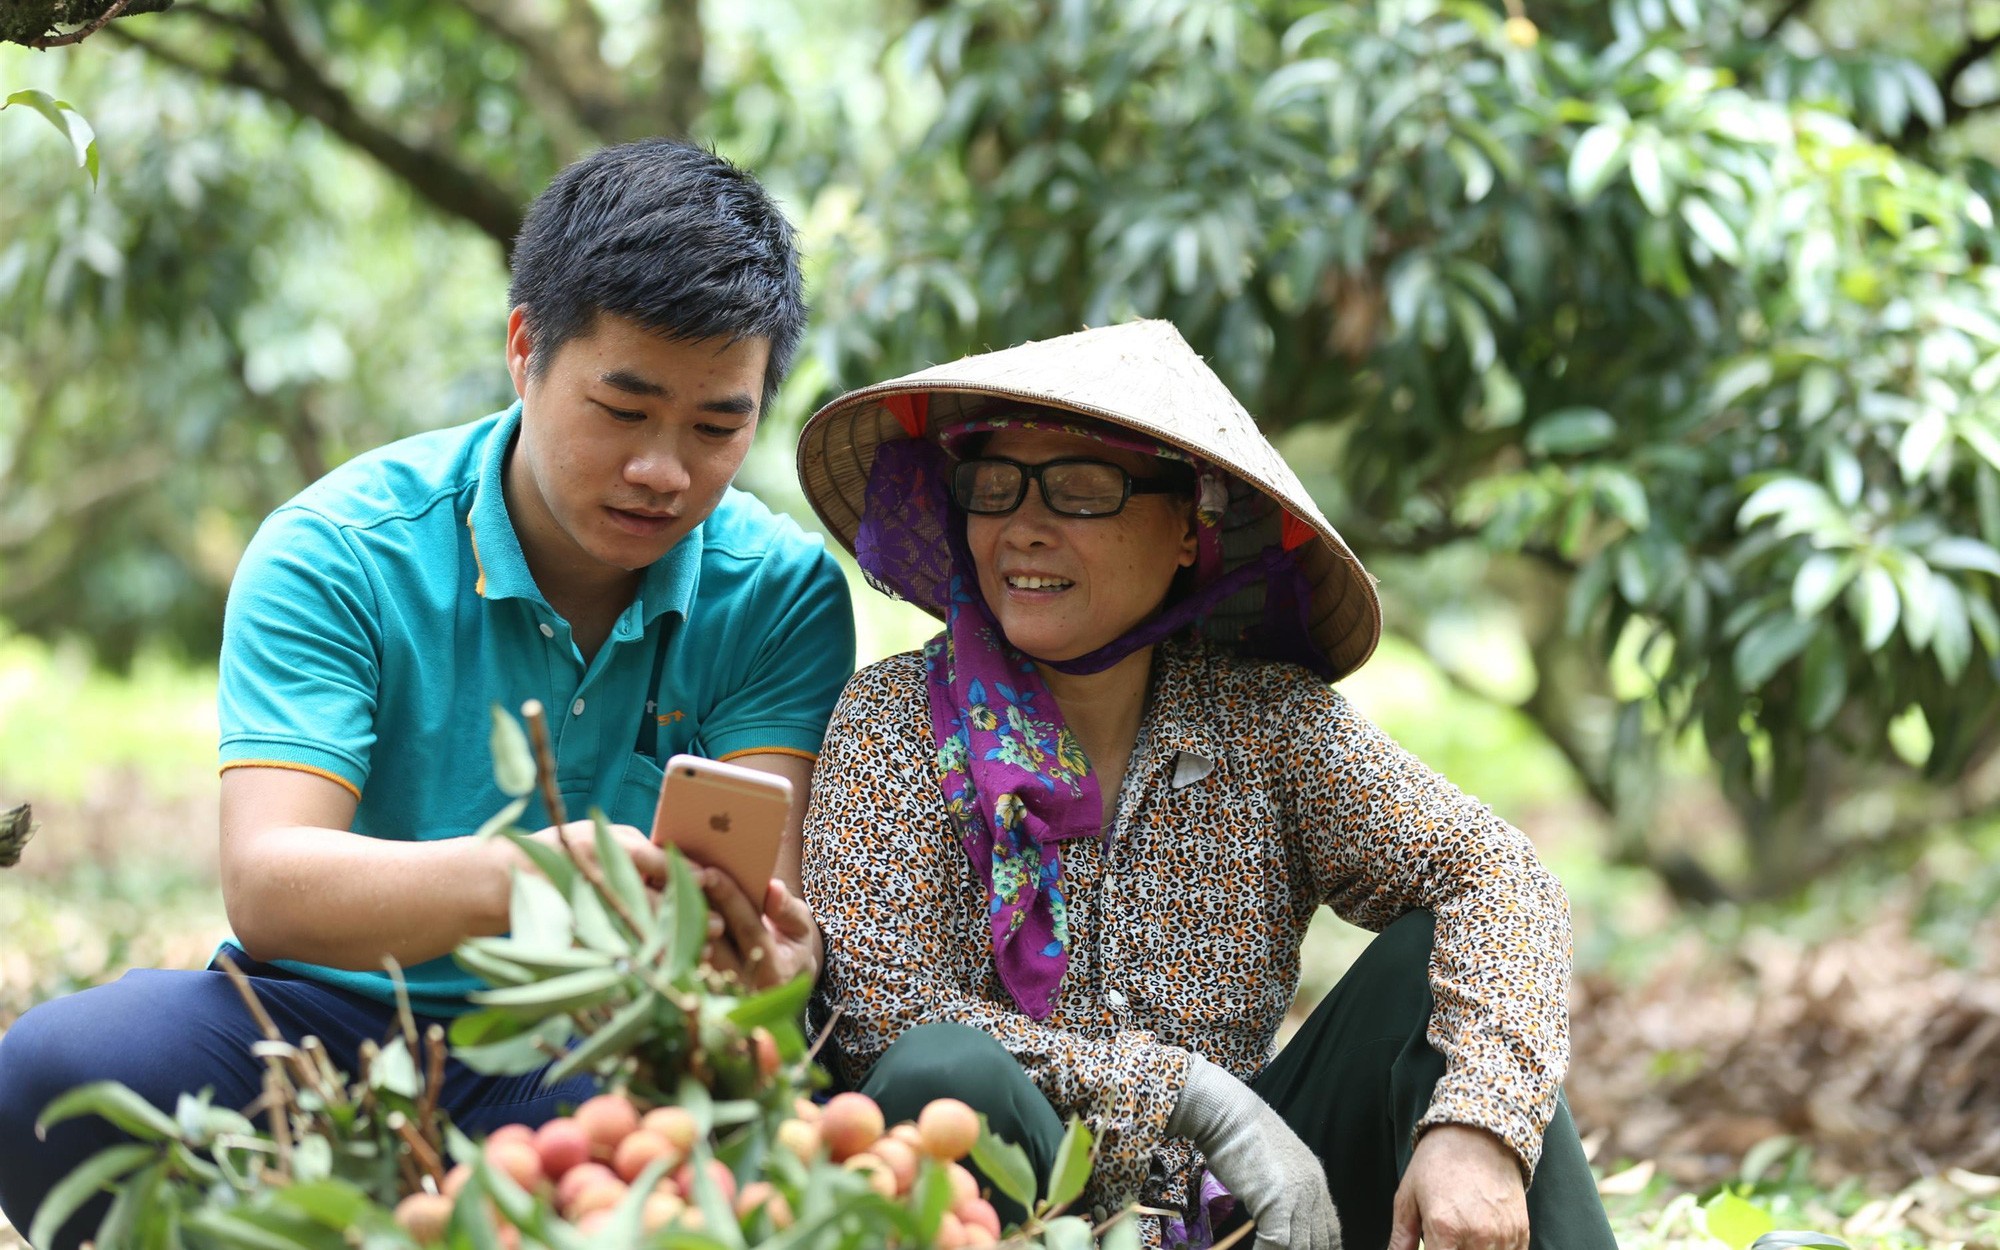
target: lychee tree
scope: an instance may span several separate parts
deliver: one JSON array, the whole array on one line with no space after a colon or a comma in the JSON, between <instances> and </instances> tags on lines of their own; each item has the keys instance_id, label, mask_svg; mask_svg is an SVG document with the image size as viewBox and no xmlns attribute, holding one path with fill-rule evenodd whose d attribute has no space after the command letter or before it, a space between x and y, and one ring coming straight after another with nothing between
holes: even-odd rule
<instances>
[{"instance_id":1,"label":"lychee tree","mask_svg":"<svg viewBox=\"0 0 2000 1250\"><path fill-rule=\"evenodd\" d=\"M671 851L668 888L651 892L596 812L598 862L548 849L514 826L536 784L552 787L552 770L514 719L495 709L496 778L511 802L475 836L511 839L533 866L515 874L510 933L463 943L454 957L489 985L472 996L478 1010L421 1034L405 1000L393 1035L362 1049L355 1073L337 1072L317 1040L288 1043L259 1005L251 981L225 966L266 1036L255 1048L266 1074L254 1118L190 1094L169 1114L116 1082L83 1085L47 1107L43 1128L84 1114L104 1117L133 1138L89 1158L49 1194L28 1234L39 1245L106 1190L115 1195L95 1235L100 1246L246 1250L379 1250L429 1244L471 1250L648 1246L688 1250L842 1250L884 1246L960 1248L993 1245L1138 1250L1137 1224L1127 1211L1095 1227L1065 1211L1083 1191L1092 1165L1092 1134L1073 1120L1049 1177L1036 1177L1024 1151L992 1136L968 1106L951 1099L931 1103L915 1123L889 1126L873 1100L851 1091L818 1103L811 1094L826 1084L800 1027L811 978L755 993L703 963L708 907L688 865ZM550 1081L589 1074L603 1092L538 1128L510 1124L476 1140L449 1122L435 1098L448 1056L489 1074L520 1074L550 1064ZM989 1195L998 1192L1030 1214L1022 1226L1004 1230Z\"/></svg>"}]
</instances>

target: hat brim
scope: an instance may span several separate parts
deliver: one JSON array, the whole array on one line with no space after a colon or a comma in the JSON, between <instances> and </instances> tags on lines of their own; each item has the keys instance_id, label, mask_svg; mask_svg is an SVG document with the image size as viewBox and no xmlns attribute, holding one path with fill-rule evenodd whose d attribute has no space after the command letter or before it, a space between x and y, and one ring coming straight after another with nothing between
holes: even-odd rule
<instances>
[{"instance_id":1,"label":"hat brim","mask_svg":"<svg viewBox=\"0 0 2000 1250\"><path fill-rule=\"evenodd\" d=\"M1223 538L1225 569L1280 541L1283 510L1314 533L1294 550L1310 593L1306 628L1336 680L1361 667L1379 643L1382 613L1372 578L1253 424L1246 433L1230 421L1202 428L1200 438L1174 424L1039 389L948 375L954 366L940 366L913 376L863 387L828 402L803 425L798 446L798 472L804 495L828 531L850 552L854 551L876 453L885 442L913 437L884 401L896 396L927 396L931 429L997 404L1026 404L1066 411L1133 430L1202 459L1231 476L1231 503L1225 514ZM1208 618L1204 629L1220 638L1236 638L1261 617L1263 590L1260 585L1223 602ZM941 596L924 595L912 600L934 614ZM993 357L968 357L960 367Z\"/></svg>"}]
</instances>

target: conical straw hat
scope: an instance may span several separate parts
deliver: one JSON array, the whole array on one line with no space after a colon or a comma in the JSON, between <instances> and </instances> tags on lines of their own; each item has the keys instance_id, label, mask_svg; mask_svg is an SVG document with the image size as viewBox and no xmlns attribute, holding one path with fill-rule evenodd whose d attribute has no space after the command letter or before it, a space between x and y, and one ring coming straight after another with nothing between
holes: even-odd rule
<instances>
[{"instance_id":1,"label":"conical straw hat","mask_svg":"<svg viewBox=\"0 0 2000 1250\"><path fill-rule=\"evenodd\" d=\"M826 404L807 421L799 436L798 469L805 495L830 532L853 553L876 451L884 442L912 437L891 405L897 396L927 396L929 430L995 407L1023 403L1064 410L1124 427L1193 454L1234 477L1222 526L1225 570L1280 542L1285 512L1313 532L1295 551L1310 592L1307 628L1336 680L1360 667L1380 640L1381 612L1372 579L1250 416L1171 324L1155 319L1090 330L958 360L847 393ZM1255 585L1220 604L1204 623L1204 633L1233 642L1261 618L1263 588ZM942 588L927 583L900 588L904 597L938 616Z\"/></svg>"}]
</instances>

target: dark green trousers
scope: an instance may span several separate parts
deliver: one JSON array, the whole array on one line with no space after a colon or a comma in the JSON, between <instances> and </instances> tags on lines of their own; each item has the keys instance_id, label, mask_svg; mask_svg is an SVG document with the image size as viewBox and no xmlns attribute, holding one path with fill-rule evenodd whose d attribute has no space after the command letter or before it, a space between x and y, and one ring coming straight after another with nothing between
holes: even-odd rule
<instances>
[{"instance_id":1,"label":"dark green trousers","mask_svg":"<svg viewBox=\"0 0 2000 1250\"><path fill-rule=\"evenodd\" d=\"M1381 1250L1390 1236L1393 1196L1411 1154L1413 1128L1427 1109L1446 1062L1425 1040L1432 1009L1427 973L1434 924L1429 912L1414 912L1395 922L1376 938L1252 1087L1319 1156L1342 1223L1345 1244L1353 1250ZM941 1022L911 1029L884 1053L861 1088L881 1104L890 1122L913 1118L935 1097L958 1097L984 1114L995 1134L1022 1145L1042 1176L1047 1176L1064 1129L1060 1118L1008 1052L993 1037L967 1026ZM1527 1199L1533 1250L1617 1250L1567 1105L1559 1101ZM1016 1223L1024 1213L1000 1205L1003 1220Z\"/></svg>"}]
</instances>

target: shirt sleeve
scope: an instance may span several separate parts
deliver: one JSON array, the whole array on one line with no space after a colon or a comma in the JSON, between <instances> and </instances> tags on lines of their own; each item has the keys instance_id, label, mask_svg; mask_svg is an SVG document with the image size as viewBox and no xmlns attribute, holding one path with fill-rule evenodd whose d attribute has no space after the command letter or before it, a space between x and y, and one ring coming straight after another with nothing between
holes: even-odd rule
<instances>
[{"instance_id":1,"label":"shirt sleeve","mask_svg":"<svg viewBox=\"0 0 2000 1250\"><path fill-rule=\"evenodd\" d=\"M1321 898L1343 918L1376 932L1407 911L1428 908L1437 922L1428 976L1435 1004L1427 1039L1447 1062L1419 1129L1449 1123L1482 1127L1502 1139L1531 1177L1569 1060L1567 997L1573 945L1568 900L1559 882L1537 859L1528 838L1405 751L1330 689L1315 685L1290 722L1318 735L1318 749L1291 753L1292 793Z\"/></svg>"},{"instance_id":2,"label":"shirt sleeve","mask_svg":"<svg viewBox=\"0 0 2000 1250\"><path fill-rule=\"evenodd\" d=\"M278 766L313 772L339 782L359 797L368 777L380 672L378 616L373 586L363 564L339 528L313 512L291 506L275 513L258 529L236 571L228 596L219 666L218 703L221 767Z\"/></svg>"},{"instance_id":3,"label":"shirt sleeve","mask_svg":"<svg viewBox=\"0 0 2000 1250\"><path fill-rule=\"evenodd\" d=\"M834 705L855 664L855 632L848 585L837 561L821 546L802 542L798 551L772 554L761 565L753 594L756 602L755 632L736 644L754 647L744 679L718 702L702 722L701 742L708 755L717 759L770 750L817 756Z\"/></svg>"},{"instance_id":4,"label":"shirt sleeve","mask_svg":"<svg viewBox=\"0 0 2000 1250\"><path fill-rule=\"evenodd\" d=\"M1137 1029L1097 1038L1046 1025L986 996L980 988L990 982L991 953L982 910L967 914L966 858L950 829L934 773L920 669L914 680L895 680L884 670L913 667L901 657L857 674L832 717L804 830L803 888L824 935L828 959L819 990L823 1007L842 1009L835 1035L847 1080L858 1085L889 1045L911 1027L939 1021L961 1022L992 1035L1011 1053L1062 1117L1081 1116L1095 1135L1100 1155L1085 1201L1121 1203L1137 1198L1187 1075L1188 1053Z\"/></svg>"}]
</instances>

